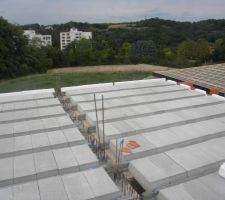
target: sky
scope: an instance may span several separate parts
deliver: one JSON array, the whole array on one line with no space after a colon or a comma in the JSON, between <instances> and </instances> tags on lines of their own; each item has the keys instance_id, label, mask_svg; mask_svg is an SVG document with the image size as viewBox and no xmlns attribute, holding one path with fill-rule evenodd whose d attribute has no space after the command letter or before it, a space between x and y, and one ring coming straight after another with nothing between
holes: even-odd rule
<instances>
[{"instance_id":1,"label":"sky","mask_svg":"<svg viewBox=\"0 0 225 200\"><path fill-rule=\"evenodd\" d=\"M111 22L125 22L136 21L147 18L159 17L160 18L181 21L197 21L207 19L218 19L225 18L225 0L0 0L0 16L2 16L9 21L13 23L23 24L36 23L46 25L51 24L64 23L70 21L74 21L94 23Z\"/></svg>"}]
</instances>

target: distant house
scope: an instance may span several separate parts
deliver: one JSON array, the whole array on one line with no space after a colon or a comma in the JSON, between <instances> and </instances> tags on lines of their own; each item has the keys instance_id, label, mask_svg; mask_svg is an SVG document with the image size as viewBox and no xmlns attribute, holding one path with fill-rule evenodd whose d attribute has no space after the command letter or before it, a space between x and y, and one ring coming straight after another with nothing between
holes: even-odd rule
<instances>
[{"instance_id":1,"label":"distant house","mask_svg":"<svg viewBox=\"0 0 225 200\"><path fill-rule=\"evenodd\" d=\"M47 30L53 30L55 29L51 26L45 26L44 28Z\"/></svg>"},{"instance_id":2,"label":"distant house","mask_svg":"<svg viewBox=\"0 0 225 200\"><path fill-rule=\"evenodd\" d=\"M31 41L36 38L40 40L40 46L46 46L50 45L51 47L52 43L52 36L50 35L46 35L36 34L35 30L24 30L24 34L29 40L30 41Z\"/></svg>"},{"instance_id":3,"label":"distant house","mask_svg":"<svg viewBox=\"0 0 225 200\"><path fill-rule=\"evenodd\" d=\"M78 41L82 39L92 39L92 32L86 32L80 31L76 28L71 28L69 32L60 32L60 44L61 50L65 49L67 45L74 41L74 40L78 40Z\"/></svg>"}]
</instances>

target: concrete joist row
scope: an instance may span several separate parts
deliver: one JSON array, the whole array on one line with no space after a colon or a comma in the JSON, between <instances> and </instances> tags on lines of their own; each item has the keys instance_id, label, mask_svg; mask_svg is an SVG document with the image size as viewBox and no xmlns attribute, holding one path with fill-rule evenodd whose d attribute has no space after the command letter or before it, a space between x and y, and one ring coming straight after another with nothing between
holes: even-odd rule
<instances>
[{"instance_id":1,"label":"concrete joist row","mask_svg":"<svg viewBox=\"0 0 225 200\"><path fill-rule=\"evenodd\" d=\"M99 166L99 162L96 156L89 147L84 137L71 119L69 115L63 108L59 100L55 98L54 89L44 90L29 91L6 94L0 94L0 199L9 200L51 200L96 199L101 200L106 199L110 200L120 197L120 191L110 178L104 169Z\"/></svg>"},{"instance_id":2,"label":"concrete joist row","mask_svg":"<svg viewBox=\"0 0 225 200\"><path fill-rule=\"evenodd\" d=\"M211 96L207 96L205 92L198 89L192 90L191 87L162 79L158 79L153 81L149 80L149 86L141 85L143 83L134 82L132 86L127 87L125 82L122 89L117 88L110 85L105 85L91 86L82 93L77 92L82 88L70 88L70 95L66 92L70 100L71 106L76 118L82 122L87 135L94 135L97 139L100 137L99 143L105 143L107 148L107 154L114 165L118 164L118 158L121 166L128 166L128 171L137 183L136 185L141 185L145 191L137 195L142 196L146 199L154 197L160 200L169 199L173 199L170 191L176 190L160 190L173 185L180 184L178 190L182 196L175 197L183 197L181 193L187 193L187 191L179 188L186 186L183 182L193 179L197 181L200 177L217 171L221 163L225 161L224 153L225 151L225 99L216 95ZM102 106L101 97L104 96L104 117L102 114ZM209 190L209 197L213 190L213 186ZM224 193L217 192L218 198ZM120 170L120 166L116 166L115 169ZM96 102L95 103L93 93L95 93ZM98 114L98 118L96 118L96 109Z\"/></svg>"}]
</instances>

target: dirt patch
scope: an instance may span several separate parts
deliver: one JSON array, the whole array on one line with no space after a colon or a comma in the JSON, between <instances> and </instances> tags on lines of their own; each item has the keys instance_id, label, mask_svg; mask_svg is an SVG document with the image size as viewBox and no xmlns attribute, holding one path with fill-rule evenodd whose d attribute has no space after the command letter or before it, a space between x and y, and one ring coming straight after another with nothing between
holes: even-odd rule
<instances>
[{"instance_id":1,"label":"dirt patch","mask_svg":"<svg viewBox=\"0 0 225 200\"><path fill-rule=\"evenodd\" d=\"M94 66L76 67L69 67L52 69L47 72L52 73L58 73L83 72L127 72L142 71L146 72L161 71L169 70L174 68L165 67L161 66L157 66L144 64L140 64L136 65L106 65Z\"/></svg>"}]
</instances>

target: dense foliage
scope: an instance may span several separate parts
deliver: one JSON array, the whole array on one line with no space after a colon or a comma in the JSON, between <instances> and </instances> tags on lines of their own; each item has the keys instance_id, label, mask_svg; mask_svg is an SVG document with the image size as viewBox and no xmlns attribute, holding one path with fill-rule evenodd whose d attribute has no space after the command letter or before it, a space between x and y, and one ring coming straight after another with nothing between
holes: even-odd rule
<instances>
[{"instance_id":1,"label":"dense foliage","mask_svg":"<svg viewBox=\"0 0 225 200\"><path fill-rule=\"evenodd\" d=\"M23 75L38 73L43 73L47 71L47 69L56 64L62 63L62 60L60 60L61 51L53 47L40 47L35 44L39 41L33 41L28 44L28 39L23 36L23 30L19 27L11 24L2 18L0 18L0 78L2 79L10 77L22 76Z\"/></svg>"},{"instance_id":2,"label":"dense foliage","mask_svg":"<svg viewBox=\"0 0 225 200\"><path fill-rule=\"evenodd\" d=\"M225 20L209 20L191 23L192 22L177 22L155 18L132 23L112 24L94 24L71 22L64 24L56 24L51 26L51 28L37 24L26 25L21 27L10 24L2 18L0 20L0 78L4 78L33 73L41 73L52 67L93 65L104 64L117 64L144 63L164 65L179 67L193 66L210 62L225 62ZM89 31L93 32L93 40L86 40L76 41L72 43L63 51L59 51L59 33L62 31L67 31L72 27L76 27L83 31ZM42 47L35 45L35 41L28 43L27 39L23 37L22 29L33 29L42 34L51 34L53 38L53 47Z\"/></svg>"}]
</instances>

